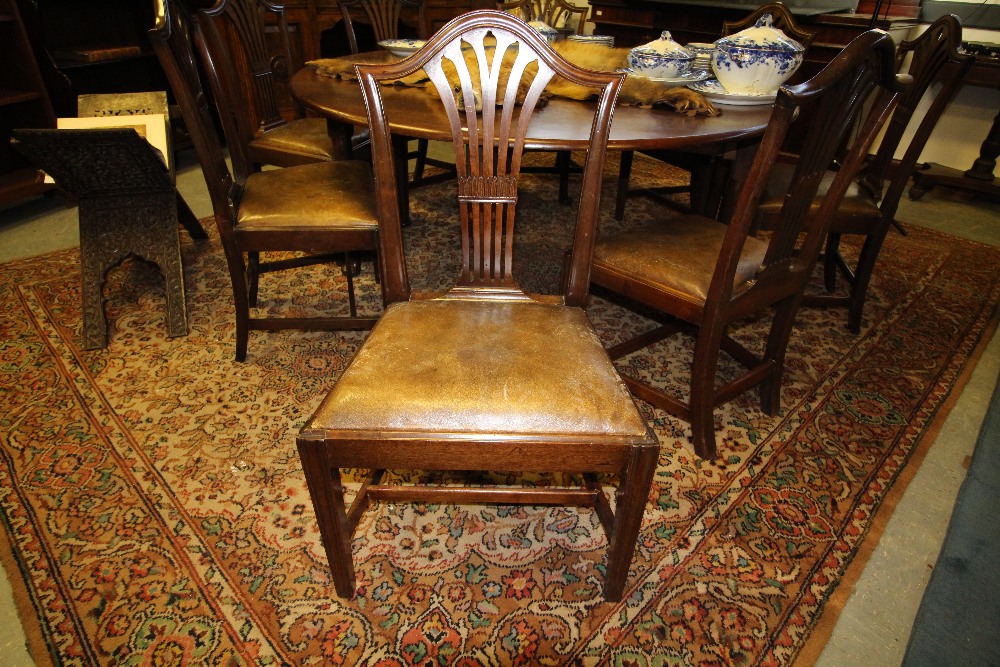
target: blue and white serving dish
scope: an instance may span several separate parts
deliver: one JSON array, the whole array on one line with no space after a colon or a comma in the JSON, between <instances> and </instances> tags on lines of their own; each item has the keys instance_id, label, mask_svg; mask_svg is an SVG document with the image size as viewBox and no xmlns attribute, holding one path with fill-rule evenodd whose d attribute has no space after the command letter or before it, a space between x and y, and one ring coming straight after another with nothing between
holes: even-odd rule
<instances>
[{"instance_id":1,"label":"blue and white serving dish","mask_svg":"<svg viewBox=\"0 0 1000 667\"><path fill-rule=\"evenodd\" d=\"M673 85L684 85L699 82L709 78L711 73L704 70L691 70L677 77L650 77L635 71L630 68L623 68L616 71L624 72L633 77L639 78L658 83Z\"/></svg>"},{"instance_id":2,"label":"blue and white serving dish","mask_svg":"<svg viewBox=\"0 0 1000 667\"><path fill-rule=\"evenodd\" d=\"M425 40L413 39L388 39L377 43L382 48L399 57L407 57L421 48L426 42Z\"/></svg>"},{"instance_id":3,"label":"blue and white serving dish","mask_svg":"<svg viewBox=\"0 0 1000 667\"><path fill-rule=\"evenodd\" d=\"M667 79L675 79L688 73L691 69L691 65L694 58L690 51L672 39L669 31L663 31L660 38L644 45L635 47L629 51L627 58L628 66L634 73L648 78Z\"/></svg>"},{"instance_id":4,"label":"blue and white serving dish","mask_svg":"<svg viewBox=\"0 0 1000 667\"><path fill-rule=\"evenodd\" d=\"M712 68L718 81L730 95L773 96L777 90L797 69L802 63L805 49L800 43L788 37L780 30L773 27L773 20L770 14L764 14L754 26L716 41L712 59Z\"/></svg>"},{"instance_id":5,"label":"blue and white serving dish","mask_svg":"<svg viewBox=\"0 0 1000 667\"><path fill-rule=\"evenodd\" d=\"M555 43L559 36L559 32L554 28L541 21L533 20L528 23L532 27L544 37L549 44Z\"/></svg>"},{"instance_id":6,"label":"blue and white serving dish","mask_svg":"<svg viewBox=\"0 0 1000 667\"><path fill-rule=\"evenodd\" d=\"M715 78L687 84L687 87L702 94L710 101L716 104L740 106L765 106L773 104L776 97L776 92L768 95L757 95L737 94L729 93Z\"/></svg>"}]
</instances>

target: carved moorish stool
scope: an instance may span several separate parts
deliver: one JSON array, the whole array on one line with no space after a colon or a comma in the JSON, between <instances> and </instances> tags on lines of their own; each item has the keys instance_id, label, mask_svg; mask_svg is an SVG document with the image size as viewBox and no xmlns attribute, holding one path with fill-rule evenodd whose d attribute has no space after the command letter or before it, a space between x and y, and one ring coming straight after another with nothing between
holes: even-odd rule
<instances>
[{"instance_id":1,"label":"carved moorish stool","mask_svg":"<svg viewBox=\"0 0 1000 667\"><path fill-rule=\"evenodd\" d=\"M165 279L168 336L174 337L188 334L179 236L177 198L172 177L154 149L132 128L109 129L15 129L14 146L57 181L60 187L78 198L83 307L83 345L85 349L104 348L107 343L107 329L103 306L102 287L107 272L131 254L157 264Z\"/></svg>"}]
</instances>

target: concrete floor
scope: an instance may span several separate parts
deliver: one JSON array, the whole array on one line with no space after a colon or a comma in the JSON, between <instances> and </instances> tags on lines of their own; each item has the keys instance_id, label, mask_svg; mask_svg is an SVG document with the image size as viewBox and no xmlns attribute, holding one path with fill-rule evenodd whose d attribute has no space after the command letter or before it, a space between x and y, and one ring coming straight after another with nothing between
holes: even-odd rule
<instances>
[{"instance_id":1,"label":"concrete floor","mask_svg":"<svg viewBox=\"0 0 1000 667\"><path fill-rule=\"evenodd\" d=\"M958 490L965 477L965 458L971 455L989 399L1000 374L1000 335L991 342L916 475L903 496L850 597L817 664L823 667L857 666L898 666L902 659L916 612L941 546ZM15 208L0 211L0 263L77 245L76 209L66 209L56 199L31 201ZM983 202L935 189L918 202L901 201L898 218L911 224L929 227L1000 247L1000 204ZM6 578L0 574L0 663L9 667L29 667L34 664L24 647L25 640ZM191 155L179 155L178 184L186 199L198 217L212 214L205 185Z\"/></svg>"}]
</instances>

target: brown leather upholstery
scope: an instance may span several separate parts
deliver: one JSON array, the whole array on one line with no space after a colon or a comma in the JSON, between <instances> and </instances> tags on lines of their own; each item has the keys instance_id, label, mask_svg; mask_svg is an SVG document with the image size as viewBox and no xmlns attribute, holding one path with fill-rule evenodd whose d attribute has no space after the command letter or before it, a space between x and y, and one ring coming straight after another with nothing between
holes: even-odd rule
<instances>
[{"instance_id":1,"label":"brown leather upholstery","mask_svg":"<svg viewBox=\"0 0 1000 667\"><path fill-rule=\"evenodd\" d=\"M259 134L250 141L250 149L259 163L280 166L292 166L296 164L306 164L311 162L328 161L334 159L332 142L328 132L326 121L321 118L304 118L294 120Z\"/></svg>"},{"instance_id":2,"label":"brown leather upholstery","mask_svg":"<svg viewBox=\"0 0 1000 667\"><path fill-rule=\"evenodd\" d=\"M163 0L150 40L166 75L196 149L214 209L216 224L232 281L236 322L236 360L246 359L249 330L302 329L368 329L375 322L374 316L357 316L350 253L375 253L378 233L371 165L355 161L318 162L260 171L248 149L245 117L233 108L233 100L240 99L236 77L226 57L219 57L218 35L211 15L203 12L193 17L181 2ZM334 260L345 265L349 315L307 318L256 311L260 274ZM232 166L230 171L201 80L209 79L219 118L227 139ZM262 262L262 253L285 251L296 253L294 257L273 256ZM200 52L200 60L194 53L196 43Z\"/></svg>"},{"instance_id":3,"label":"brown leather upholstery","mask_svg":"<svg viewBox=\"0 0 1000 667\"><path fill-rule=\"evenodd\" d=\"M844 233L864 233L880 220L881 216L877 202L872 192L855 181L848 188L837 210L836 219L837 229ZM794 173L794 165L780 164L775 166L758 209L758 219L763 229L772 229L779 219L784 195L787 191ZM836 174L831 171L825 174L809 210L810 219L815 216Z\"/></svg>"},{"instance_id":4,"label":"brown leather upholstery","mask_svg":"<svg viewBox=\"0 0 1000 667\"><path fill-rule=\"evenodd\" d=\"M444 27L420 51L401 63L358 66L359 80L367 104L380 211L379 232L383 291L389 307L296 440L338 595L351 596L356 586L350 538L371 500L580 505L593 507L609 538L604 594L611 600L621 599L660 449L583 311L612 109L624 76L580 69L558 58L536 31L508 14L490 11L465 14ZM513 276L514 226L531 223L531 216L516 217L519 169L527 124L512 120L532 113L546 83L554 75L593 89L596 96L574 236L561 294L543 297L523 293ZM410 291L394 178L396 170L380 85L410 74L419 67L429 73L449 121L458 175L459 244L443 238L442 253L463 249L456 286L433 299ZM382 484L384 469L471 471L543 471L580 474L583 488ZM464 58L452 65L467 81L461 111L441 64L445 54L468 44L469 59L486 53L486 39L495 40L496 63L512 48L526 68L509 82L475 85ZM347 510L340 475L342 467L374 470ZM597 474L612 473L619 481L614 508L608 500ZM497 104L520 89L527 92L522 106ZM476 114L475 99L481 101L483 112Z\"/></svg>"},{"instance_id":5,"label":"brown leather upholstery","mask_svg":"<svg viewBox=\"0 0 1000 667\"><path fill-rule=\"evenodd\" d=\"M903 82L894 76L892 65L894 46L886 32L871 30L856 39L818 75L804 84L779 90L765 135L725 225L703 216L689 215L622 232L596 243L591 278L594 283L665 314L666 323L608 350L613 359L624 358L679 332L694 329L696 337L687 402L627 374L623 377L634 395L690 423L695 452L702 458L716 457L714 407L758 385L764 412L774 414L778 411L784 355L798 306L819 251L831 213L850 183L847 170L828 185L822 206L808 219L809 206L815 199L818 184L838 149L846 142L866 101L871 99L872 116L859 132L845 163L845 170L863 159ZM774 231L759 238L750 235L757 206L791 122L807 106L806 144L795 175L786 182ZM764 351L748 350L726 332L745 317L765 311L772 320ZM725 351L746 370L721 386L716 386L720 352Z\"/></svg>"},{"instance_id":6,"label":"brown leather upholstery","mask_svg":"<svg viewBox=\"0 0 1000 667\"><path fill-rule=\"evenodd\" d=\"M724 224L690 215L664 222L637 228L634 233L617 235L597 243L594 252L595 260L607 271L616 272L625 278L648 284L656 289L671 292L679 298L689 299L693 302L705 302L727 230ZM764 260L767 244L755 238L747 238L733 279L733 290L738 293L754 279Z\"/></svg>"},{"instance_id":7,"label":"brown leather upholstery","mask_svg":"<svg viewBox=\"0 0 1000 667\"><path fill-rule=\"evenodd\" d=\"M358 161L341 161L332 163L314 163L294 168L274 169L251 174L248 178L237 216L236 232L270 230L288 232L300 231L307 232L356 229L377 232L375 201L370 164Z\"/></svg>"},{"instance_id":8,"label":"brown leather upholstery","mask_svg":"<svg viewBox=\"0 0 1000 667\"><path fill-rule=\"evenodd\" d=\"M587 433L644 438L648 429L583 310L557 305L528 302L454 301L440 299L392 304L385 312L363 346L315 414L312 428L376 432L397 431L431 431L470 434L512 433L541 435Z\"/></svg>"},{"instance_id":9,"label":"brown leather upholstery","mask_svg":"<svg viewBox=\"0 0 1000 667\"><path fill-rule=\"evenodd\" d=\"M947 15L941 17L916 39L901 43L896 56L896 68L908 63L907 74L913 78L913 85L901 95L895 110L888 122L876 154L859 165L857 173L847 175L857 181L851 186L829 224L829 234L824 255L824 280L827 294L808 293L803 304L810 306L842 306L848 309L847 324L850 331L859 333L869 284L885 237L893 224L899 200L913 172L925 144L941 115L960 87L963 78L973 62L973 56L959 53L961 42L961 25L956 17ZM775 228L782 203L782 188L792 179L793 166L781 165L774 173L758 212L756 227L765 230ZM865 240L855 263L851 264L840 252L840 238L844 234L865 236ZM825 174L818 196L810 208L812 216L818 210L834 173ZM846 297L835 293L838 271L847 280L850 290ZM911 137L902 158L896 159L898 149L905 135ZM926 104L927 111L920 117L916 113L919 104ZM921 118L917 123L910 123L914 117Z\"/></svg>"}]
</instances>

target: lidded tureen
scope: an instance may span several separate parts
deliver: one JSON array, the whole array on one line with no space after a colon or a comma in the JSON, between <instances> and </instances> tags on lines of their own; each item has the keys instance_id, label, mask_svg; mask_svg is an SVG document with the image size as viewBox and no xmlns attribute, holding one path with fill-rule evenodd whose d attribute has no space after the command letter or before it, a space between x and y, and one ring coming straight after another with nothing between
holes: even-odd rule
<instances>
[{"instance_id":1,"label":"lidded tureen","mask_svg":"<svg viewBox=\"0 0 1000 667\"><path fill-rule=\"evenodd\" d=\"M542 35L546 40L550 44L555 42L559 36L559 32L554 28L542 21L537 20L533 20L528 23L532 27Z\"/></svg>"},{"instance_id":2,"label":"lidded tureen","mask_svg":"<svg viewBox=\"0 0 1000 667\"><path fill-rule=\"evenodd\" d=\"M673 40L669 31L663 31L659 39L631 49L627 57L628 64L632 71L638 75L653 78L676 78L689 73L694 56L690 51L677 42Z\"/></svg>"},{"instance_id":3,"label":"lidded tureen","mask_svg":"<svg viewBox=\"0 0 1000 667\"><path fill-rule=\"evenodd\" d=\"M754 26L716 41L712 61L712 68L720 84L731 94L765 96L774 95L779 87L792 75L803 61L804 47L798 42L788 37L780 30L773 27L773 20L770 14L764 14Z\"/></svg>"}]
</instances>

